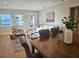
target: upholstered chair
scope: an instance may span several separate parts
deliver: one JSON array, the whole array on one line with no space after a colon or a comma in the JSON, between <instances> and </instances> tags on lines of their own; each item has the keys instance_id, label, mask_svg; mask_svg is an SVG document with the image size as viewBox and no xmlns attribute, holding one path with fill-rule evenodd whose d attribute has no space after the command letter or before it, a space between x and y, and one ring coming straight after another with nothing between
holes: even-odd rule
<instances>
[{"instance_id":1,"label":"upholstered chair","mask_svg":"<svg viewBox=\"0 0 79 59\"><path fill-rule=\"evenodd\" d=\"M54 27L56 28L51 28L50 33L51 33L51 37L56 37L58 35L59 31L59 27Z\"/></svg>"},{"instance_id":2,"label":"upholstered chair","mask_svg":"<svg viewBox=\"0 0 79 59\"><path fill-rule=\"evenodd\" d=\"M50 33L49 29L41 29L43 30L39 30L39 33L40 39L45 38L49 38L50 37Z\"/></svg>"}]
</instances>

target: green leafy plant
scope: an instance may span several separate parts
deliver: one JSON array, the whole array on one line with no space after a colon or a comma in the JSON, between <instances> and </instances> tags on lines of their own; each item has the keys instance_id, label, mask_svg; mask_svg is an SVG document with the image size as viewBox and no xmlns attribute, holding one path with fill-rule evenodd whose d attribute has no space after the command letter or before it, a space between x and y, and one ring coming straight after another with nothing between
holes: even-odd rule
<instances>
[{"instance_id":1,"label":"green leafy plant","mask_svg":"<svg viewBox=\"0 0 79 59\"><path fill-rule=\"evenodd\" d=\"M70 18L70 17L63 17L62 21L66 26L67 28L73 30L73 28L77 27L78 25L78 23L74 21L75 20Z\"/></svg>"}]
</instances>

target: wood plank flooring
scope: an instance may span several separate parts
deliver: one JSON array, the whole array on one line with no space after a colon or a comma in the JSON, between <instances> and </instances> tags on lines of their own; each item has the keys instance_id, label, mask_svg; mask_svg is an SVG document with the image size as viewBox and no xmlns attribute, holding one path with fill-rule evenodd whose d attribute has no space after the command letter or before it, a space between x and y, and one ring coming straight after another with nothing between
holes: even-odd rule
<instances>
[{"instance_id":1,"label":"wood plank flooring","mask_svg":"<svg viewBox=\"0 0 79 59\"><path fill-rule=\"evenodd\" d=\"M12 43L10 39L10 36L8 35L0 35L0 58L22 58L27 57L25 55L25 51L15 52L17 53L15 53Z\"/></svg>"}]
</instances>

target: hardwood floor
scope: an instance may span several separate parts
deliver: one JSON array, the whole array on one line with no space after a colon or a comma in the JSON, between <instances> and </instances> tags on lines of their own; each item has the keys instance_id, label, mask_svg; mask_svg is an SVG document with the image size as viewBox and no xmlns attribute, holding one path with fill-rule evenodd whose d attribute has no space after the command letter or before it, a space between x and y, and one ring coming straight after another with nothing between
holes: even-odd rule
<instances>
[{"instance_id":1,"label":"hardwood floor","mask_svg":"<svg viewBox=\"0 0 79 59\"><path fill-rule=\"evenodd\" d=\"M73 34L73 43L79 45L78 42L79 44L79 34Z\"/></svg>"},{"instance_id":2,"label":"hardwood floor","mask_svg":"<svg viewBox=\"0 0 79 59\"><path fill-rule=\"evenodd\" d=\"M16 52L15 54L17 57L18 58L26 58L25 51L18 51L20 52Z\"/></svg>"},{"instance_id":3,"label":"hardwood floor","mask_svg":"<svg viewBox=\"0 0 79 59\"><path fill-rule=\"evenodd\" d=\"M25 55L25 51L23 50L15 53L12 43L10 39L10 36L8 35L0 35L0 58L22 58L27 57Z\"/></svg>"}]
</instances>

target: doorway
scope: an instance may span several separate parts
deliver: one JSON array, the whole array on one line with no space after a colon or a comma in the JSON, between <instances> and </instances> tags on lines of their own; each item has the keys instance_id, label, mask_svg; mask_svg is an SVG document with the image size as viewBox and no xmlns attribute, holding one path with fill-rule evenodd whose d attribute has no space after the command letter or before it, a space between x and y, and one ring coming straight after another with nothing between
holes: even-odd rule
<instances>
[{"instance_id":1,"label":"doorway","mask_svg":"<svg viewBox=\"0 0 79 59\"><path fill-rule=\"evenodd\" d=\"M79 23L79 6L75 6L77 7L71 7L70 10L70 15L71 19ZM74 29L73 34L75 39L79 39L79 24L78 27Z\"/></svg>"}]
</instances>

